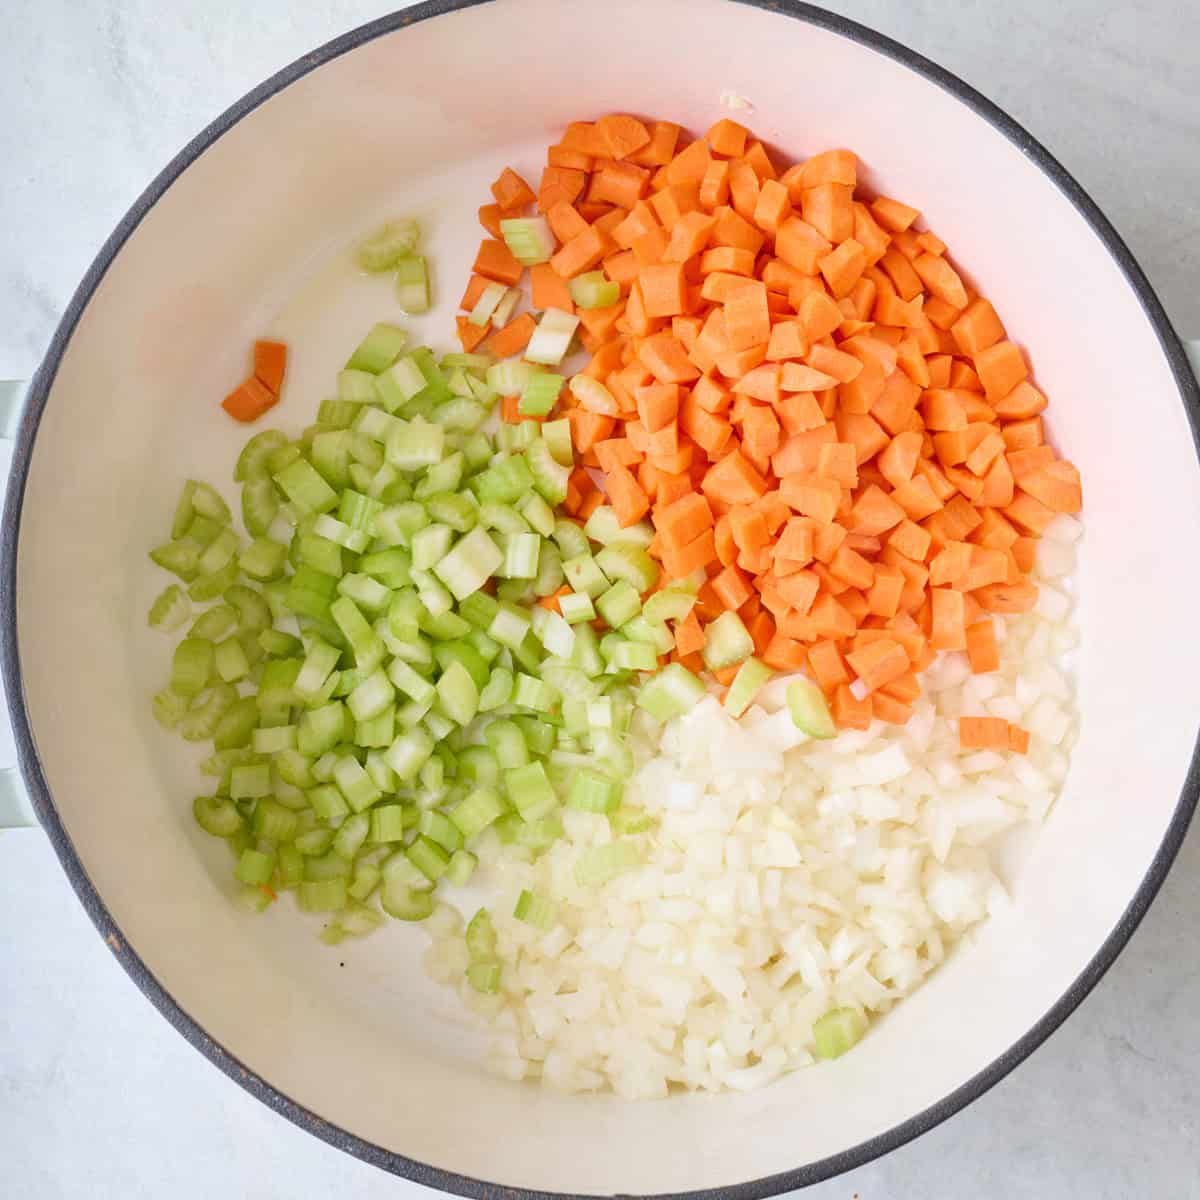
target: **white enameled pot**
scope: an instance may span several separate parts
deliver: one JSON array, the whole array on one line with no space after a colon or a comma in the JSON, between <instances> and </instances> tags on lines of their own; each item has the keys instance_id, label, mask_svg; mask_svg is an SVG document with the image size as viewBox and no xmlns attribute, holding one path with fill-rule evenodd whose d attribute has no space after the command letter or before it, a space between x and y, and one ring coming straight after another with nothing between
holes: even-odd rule
<instances>
[{"instance_id":1,"label":"white enameled pot","mask_svg":"<svg viewBox=\"0 0 1200 1200\"><path fill-rule=\"evenodd\" d=\"M31 388L19 428L4 529L3 662L25 786L77 892L116 955L155 1005L195 1046L262 1100L314 1133L385 1168L434 1186L480 1196L513 1191L646 1194L715 1190L749 1198L798 1186L862 1163L954 1113L1020 1061L1073 1009L1116 956L1161 883L1195 806L1200 642L1194 635L1200 481L1194 437L1200 396L1176 337L1136 263L1088 197L1026 132L971 89L906 49L833 15L784 0L498 1L424 4L355 32L298 61L231 109L172 161L117 229L78 290ZM533 170L566 121L611 110L651 113L701 131L724 113L723 93L749 99L748 121L769 144L793 158L842 144L860 153L868 186L917 204L1031 355L1039 385L1052 397L1051 432L1084 474L1087 522L1079 572L1081 734L1063 797L1012 873L1013 903L848 1056L755 1093L631 1104L609 1097L563 1097L486 1076L454 997L426 982L418 964L424 935L404 926L331 953L286 904L254 921L228 902L228 852L194 827L195 756L156 726L147 701L167 672L168 642L146 629L145 608L161 584L145 555L163 537L183 477L224 481L245 434L217 409L256 335L277 334L293 345L290 384L273 421L301 429L363 329L396 314L388 283L356 276L346 250L385 216L414 214L426 225L439 308L415 324L416 336L444 346L478 235L474 212L502 164Z\"/></svg>"}]
</instances>

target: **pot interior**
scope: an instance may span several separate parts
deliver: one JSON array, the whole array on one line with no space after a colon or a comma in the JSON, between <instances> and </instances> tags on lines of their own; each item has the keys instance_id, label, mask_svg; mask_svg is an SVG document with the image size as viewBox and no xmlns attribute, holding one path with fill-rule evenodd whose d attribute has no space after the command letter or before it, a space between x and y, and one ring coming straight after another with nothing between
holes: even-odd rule
<instances>
[{"instance_id":1,"label":"pot interior","mask_svg":"<svg viewBox=\"0 0 1200 1200\"><path fill-rule=\"evenodd\" d=\"M803 1167L854 1148L937 1104L1009 1051L1074 984L1133 900L1177 809L1200 717L1200 641L1189 635L1199 579L1193 544L1200 489L1191 432L1155 328L1099 237L1031 157L957 97L873 48L808 22L729 0L621 0L566 7L552 0L498 0L396 29L324 64L254 109L185 168L122 246L83 314L57 372L33 450L19 542L18 636L29 718L54 803L87 876L135 951L184 1012L248 1069L318 1116L382 1148L443 1170L515 1187L595 1193L652 1193L725 1186ZM326 948L289 903L253 920L228 903L229 853L194 827L189 803L202 785L193 753L154 724L148 697L166 681L171 644L146 627L145 610L163 583L145 552L166 537L179 486L188 475L226 486L245 433L218 410L257 336L278 335L293 348L285 402L266 422L297 431L308 423L354 343L373 320L398 318L388 281L357 276L347 251L382 218L413 214L426 227L438 309L411 325L415 339L450 346L455 308L480 236L474 213L503 164L534 177L565 122L617 109L672 119L699 133L724 114L723 92L748 98L747 124L788 159L845 144L860 154L870 188L916 204L1031 355L1037 381L1051 398L1050 431L1084 474L1086 531L1078 574L1082 732L1064 796L1012 870L1013 902L846 1059L793 1075L760 1093L630 1104L608 1097L560 1097L486 1076L457 1000L422 976L423 933L397 923L363 943Z\"/></svg>"}]
</instances>

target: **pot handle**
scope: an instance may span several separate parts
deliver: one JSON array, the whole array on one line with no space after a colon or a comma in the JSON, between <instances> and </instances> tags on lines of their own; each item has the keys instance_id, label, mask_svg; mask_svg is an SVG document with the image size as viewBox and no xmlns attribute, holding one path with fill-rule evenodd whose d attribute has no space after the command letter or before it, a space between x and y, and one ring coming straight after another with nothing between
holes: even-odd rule
<instances>
[{"instance_id":1,"label":"pot handle","mask_svg":"<svg viewBox=\"0 0 1200 1200\"><path fill-rule=\"evenodd\" d=\"M28 798L28 794L18 768L14 765L0 766L0 830L30 827L37 828L37 821ZM25 381L0 381L0 442L2 446L0 462L0 509L3 505L3 485L7 479L9 459L27 388ZM4 719L0 713L0 723Z\"/></svg>"}]
</instances>

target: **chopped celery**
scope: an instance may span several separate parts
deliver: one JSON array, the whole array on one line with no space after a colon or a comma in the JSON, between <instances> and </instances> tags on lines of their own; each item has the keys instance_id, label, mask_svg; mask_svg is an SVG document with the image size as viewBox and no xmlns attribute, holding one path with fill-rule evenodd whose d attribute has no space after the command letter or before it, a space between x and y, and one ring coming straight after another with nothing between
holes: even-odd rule
<instances>
[{"instance_id":1,"label":"chopped celery","mask_svg":"<svg viewBox=\"0 0 1200 1200\"><path fill-rule=\"evenodd\" d=\"M861 1038L867 1027L866 1018L859 1010L847 1007L830 1010L813 1024L814 1056L824 1059L837 1058L853 1047Z\"/></svg>"},{"instance_id":2,"label":"chopped celery","mask_svg":"<svg viewBox=\"0 0 1200 1200\"><path fill-rule=\"evenodd\" d=\"M347 370L362 371L376 376L394 363L402 352L407 342L407 334L397 326L378 322L368 333L352 354L346 365ZM367 403L374 400L373 382L370 386Z\"/></svg>"},{"instance_id":3,"label":"chopped celery","mask_svg":"<svg viewBox=\"0 0 1200 1200\"><path fill-rule=\"evenodd\" d=\"M160 593L149 610L148 623L150 627L165 632L173 632L187 622L190 612L190 604L182 589L177 585L170 585Z\"/></svg>"},{"instance_id":4,"label":"chopped celery","mask_svg":"<svg viewBox=\"0 0 1200 1200\"><path fill-rule=\"evenodd\" d=\"M670 663L641 687L637 697L637 705L661 723L689 711L705 694L704 684L683 666L677 663Z\"/></svg>"},{"instance_id":5,"label":"chopped celery","mask_svg":"<svg viewBox=\"0 0 1200 1200\"><path fill-rule=\"evenodd\" d=\"M799 675L788 684L786 698L792 719L797 728L812 737L820 739L828 739L836 736L837 729L830 714L827 702L820 688L812 681Z\"/></svg>"},{"instance_id":6,"label":"chopped celery","mask_svg":"<svg viewBox=\"0 0 1200 1200\"><path fill-rule=\"evenodd\" d=\"M725 611L705 628L706 642L702 652L705 665L711 670L717 670L741 662L754 652L753 640L736 612Z\"/></svg>"},{"instance_id":7,"label":"chopped celery","mask_svg":"<svg viewBox=\"0 0 1200 1200\"><path fill-rule=\"evenodd\" d=\"M546 218L540 216L532 218L516 218L500 219L501 234L514 258L525 266L547 263L553 255L557 242Z\"/></svg>"},{"instance_id":8,"label":"chopped celery","mask_svg":"<svg viewBox=\"0 0 1200 1200\"><path fill-rule=\"evenodd\" d=\"M771 677L772 670L755 657L749 657L742 663L723 701L723 706L730 715L736 718L741 716L752 702L754 698Z\"/></svg>"},{"instance_id":9,"label":"chopped celery","mask_svg":"<svg viewBox=\"0 0 1200 1200\"><path fill-rule=\"evenodd\" d=\"M430 307L430 291L427 264L425 258L417 255L413 255L399 260L396 269L396 296L401 308L406 312L416 314L427 312Z\"/></svg>"},{"instance_id":10,"label":"chopped celery","mask_svg":"<svg viewBox=\"0 0 1200 1200\"><path fill-rule=\"evenodd\" d=\"M381 273L394 269L402 259L415 251L419 238L419 226L412 219L399 219L385 223L359 245L356 251L356 260L362 269L370 273Z\"/></svg>"},{"instance_id":11,"label":"chopped celery","mask_svg":"<svg viewBox=\"0 0 1200 1200\"><path fill-rule=\"evenodd\" d=\"M544 931L552 929L557 921L557 907L552 900L538 895L527 890L523 890L518 898L513 914L515 918Z\"/></svg>"},{"instance_id":12,"label":"chopped celery","mask_svg":"<svg viewBox=\"0 0 1200 1200\"><path fill-rule=\"evenodd\" d=\"M562 376L551 372L536 371L530 374L518 402L518 412L524 416L544 416L550 413L558 399L564 381Z\"/></svg>"},{"instance_id":13,"label":"chopped celery","mask_svg":"<svg viewBox=\"0 0 1200 1200\"><path fill-rule=\"evenodd\" d=\"M620 300L620 284L607 279L603 271L591 271L579 275L569 281L569 289L572 300L579 309L609 308Z\"/></svg>"},{"instance_id":14,"label":"chopped celery","mask_svg":"<svg viewBox=\"0 0 1200 1200\"><path fill-rule=\"evenodd\" d=\"M580 319L559 309L548 308L543 314L524 352L524 357L528 362L549 365L557 365L566 356Z\"/></svg>"}]
</instances>

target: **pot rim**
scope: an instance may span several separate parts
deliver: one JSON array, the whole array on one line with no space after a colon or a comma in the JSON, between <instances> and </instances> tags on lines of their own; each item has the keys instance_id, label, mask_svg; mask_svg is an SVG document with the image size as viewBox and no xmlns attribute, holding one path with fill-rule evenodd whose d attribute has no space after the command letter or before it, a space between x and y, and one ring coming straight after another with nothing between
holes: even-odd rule
<instances>
[{"instance_id":1,"label":"pot rim","mask_svg":"<svg viewBox=\"0 0 1200 1200\"><path fill-rule=\"evenodd\" d=\"M484 1200L582 1200L593 1194L537 1191L493 1183L435 1167L378 1146L321 1117L272 1086L214 1040L157 979L126 939L89 877L55 807L35 745L24 695L18 649L16 563L24 494L36 436L60 364L82 314L123 245L186 167L258 106L315 69L388 33L495 0L427 0L353 29L294 61L246 94L191 140L143 191L103 245L71 299L31 384L15 443L4 511L10 516L0 531L0 661L21 771L35 811L77 895L111 951L141 991L182 1036L240 1086L277 1113L335 1147L388 1172L441 1191ZM1154 858L1125 911L1079 976L1031 1029L978 1074L934 1104L883 1133L835 1155L793 1169L730 1186L654 1195L654 1200L755 1200L815 1184L859 1167L903 1145L945 1121L994 1086L1045 1041L1081 1003L1123 950L1163 883L1180 848L1200 796L1200 744L1198 740L1174 814ZM1017 147L1055 184L1096 234L1121 271L1155 331L1172 372L1200 456L1200 388L1181 343L1148 280L1125 243L1089 195L1050 152L1005 111L955 75L902 44L850 19L798 0L728 0L807 23L857 42L905 66L962 102Z\"/></svg>"}]
</instances>

